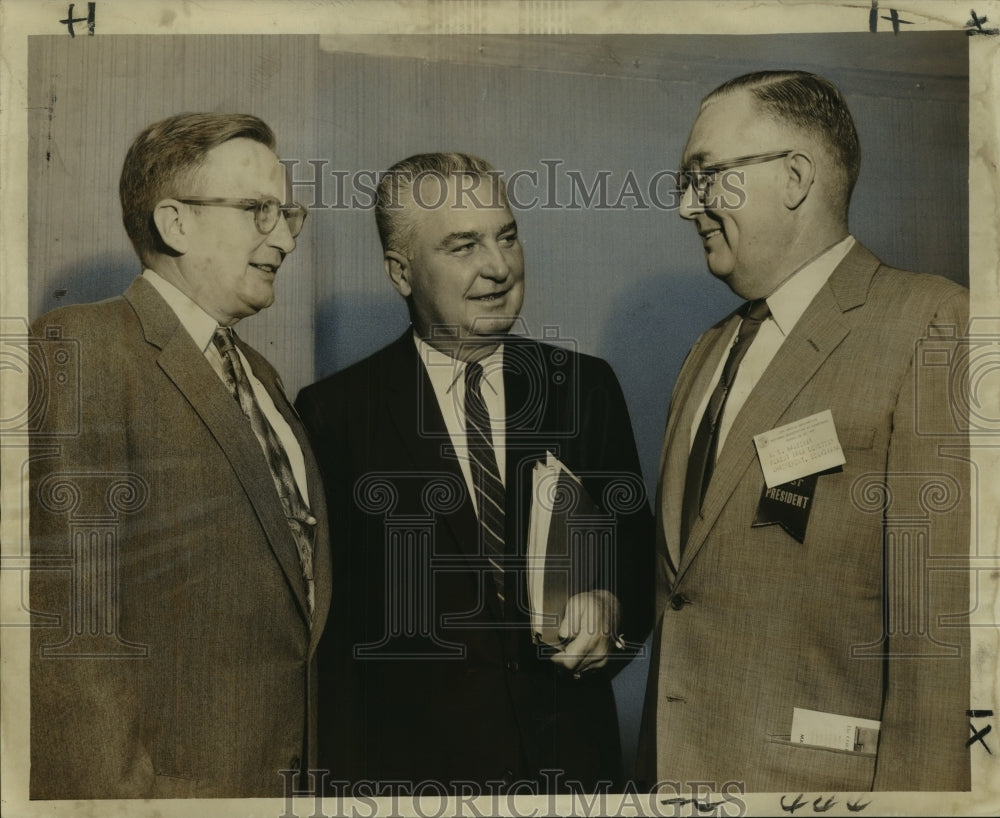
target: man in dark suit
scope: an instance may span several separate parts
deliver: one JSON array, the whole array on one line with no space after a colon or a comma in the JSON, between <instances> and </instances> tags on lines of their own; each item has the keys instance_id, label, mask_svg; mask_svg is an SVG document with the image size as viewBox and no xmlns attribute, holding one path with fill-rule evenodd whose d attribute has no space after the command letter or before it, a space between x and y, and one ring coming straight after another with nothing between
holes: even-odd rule
<instances>
[{"instance_id":1,"label":"man in dark suit","mask_svg":"<svg viewBox=\"0 0 1000 818\"><path fill-rule=\"evenodd\" d=\"M831 82L801 71L773 71L738 77L706 96L684 151L685 186L680 213L698 229L711 273L750 302L707 331L691 350L675 385L669 412L657 499L658 614L640 750L643 779L652 782L710 782L758 791L957 790L970 788L966 710L969 706L969 462L960 399L964 357L959 344L968 322L968 291L947 279L895 270L881 262L848 233L848 206L861 161L857 133L844 99Z\"/></svg>"},{"instance_id":2,"label":"man in dark suit","mask_svg":"<svg viewBox=\"0 0 1000 818\"><path fill-rule=\"evenodd\" d=\"M502 180L487 162L462 154L416 155L393 166L380 182L376 214L388 278L408 304L412 324L398 340L357 364L302 391L296 401L322 466L338 541L333 557L345 602L321 644L321 767L331 767L333 779L391 781L413 789L430 780L458 792L519 788L524 792L619 786L622 777L618 727L610 676L627 657L626 642L643 642L651 614L651 523L626 406L614 373L603 360L507 334L522 308L524 258ZM526 551L531 510L546 498L531 497L533 468L552 454L579 478L600 512L583 523L583 533L601 546L591 555L602 564L560 612L562 642L555 648L533 642L527 599Z\"/></svg>"},{"instance_id":3,"label":"man in dark suit","mask_svg":"<svg viewBox=\"0 0 1000 818\"><path fill-rule=\"evenodd\" d=\"M282 796L289 787L306 788L293 774L314 764L316 684L314 653L330 607L330 571L325 503L317 465L276 371L230 330L235 323L273 303L275 277L306 217L301 205L283 205L286 176L274 152L274 134L264 122L250 115L184 114L150 125L135 139L125 159L120 186L124 222L145 270L119 299L58 309L40 318L33 327L45 398L35 424L31 469L31 797L53 799Z\"/></svg>"}]
</instances>

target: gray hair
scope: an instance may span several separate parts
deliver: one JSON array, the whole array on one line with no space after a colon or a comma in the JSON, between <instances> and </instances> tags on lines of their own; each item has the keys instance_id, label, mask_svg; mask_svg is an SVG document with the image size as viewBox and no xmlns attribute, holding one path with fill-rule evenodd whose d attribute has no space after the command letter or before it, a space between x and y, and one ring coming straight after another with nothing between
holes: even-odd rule
<instances>
[{"instance_id":1,"label":"gray hair","mask_svg":"<svg viewBox=\"0 0 1000 818\"><path fill-rule=\"evenodd\" d=\"M392 250L406 254L411 245L414 227L411 219L407 217L408 206L403 203L408 200L415 206L413 188L425 178L437 178L443 182L450 176L470 176L476 179L488 178L493 180L499 198L490 205L507 207L506 191L501 179L501 174L486 161L473 155L456 152L440 152L413 155L394 164L381 176L376 192L375 217L380 240L384 251Z\"/></svg>"}]
</instances>

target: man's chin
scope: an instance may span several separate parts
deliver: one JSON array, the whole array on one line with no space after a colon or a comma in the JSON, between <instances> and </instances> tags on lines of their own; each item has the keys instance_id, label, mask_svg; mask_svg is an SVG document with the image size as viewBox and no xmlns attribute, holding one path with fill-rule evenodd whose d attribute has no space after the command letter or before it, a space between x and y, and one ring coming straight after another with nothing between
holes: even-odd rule
<instances>
[{"instance_id":1,"label":"man's chin","mask_svg":"<svg viewBox=\"0 0 1000 818\"><path fill-rule=\"evenodd\" d=\"M247 301L248 313L252 315L257 313L272 306L275 300L273 290L272 290L269 296L262 294L255 298Z\"/></svg>"},{"instance_id":2,"label":"man's chin","mask_svg":"<svg viewBox=\"0 0 1000 818\"><path fill-rule=\"evenodd\" d=\"M725 273L717 273L713 271L713 276L723 283L736 295L748 301L751 301L766 297L770 293L760 291L760 285L755 286L744 277L732 271L728 271Z\"/></svg>"},{"instance_id":3,"label":"man's chin","mask_svg":"<svg viewBox=\"0 0 1000 818\"><path fill-rule=\"evenodd\" d=\"M487 341L492 338L506 335L516 320L516 316L507 316L503 317L492 317L476 321L467 335L468 340L473 340L477 338Z\"/></svg>"}]
</instances>

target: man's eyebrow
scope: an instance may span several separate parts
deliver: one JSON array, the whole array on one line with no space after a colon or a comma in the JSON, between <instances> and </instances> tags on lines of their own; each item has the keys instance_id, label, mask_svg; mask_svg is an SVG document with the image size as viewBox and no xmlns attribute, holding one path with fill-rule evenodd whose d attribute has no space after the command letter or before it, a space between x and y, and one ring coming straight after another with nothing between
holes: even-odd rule
<instances>
[{"instance_id":1,"label":"man's eyebrow","mask_svg":"<svg viewBox=\"0 0 1000 818\"><path fill-rule=\"evenodd\" d=\"M443 247L456 241L469 240L481 240L484 234L478 231L457 231L448 234L439 242L439 247Z\"/></svg>"},{"instance_id":2,"label":"man's eyebrow","mask_svg":"<svg viewBox=\"0 0 1000 818\"><path fill-rule=\"evenodd\" d=\"M447 234L439 243L439 247L445 247L455 242L473 240L478 241L482 240L484 233L480 231L458 231ZM516 220L512 220L501 226L496 232L496 235L501 235L516 229Z\"/></svg>"}]
</instances>

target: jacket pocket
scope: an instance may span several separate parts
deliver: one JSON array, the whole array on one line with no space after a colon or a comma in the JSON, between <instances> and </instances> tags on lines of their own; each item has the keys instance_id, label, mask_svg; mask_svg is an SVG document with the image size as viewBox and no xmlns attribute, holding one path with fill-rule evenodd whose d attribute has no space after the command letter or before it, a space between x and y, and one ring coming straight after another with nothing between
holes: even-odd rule
<instances>
[{"instance_id":1,"label":"jacket pocket","mask_svg":"<svg viewBox=\"0 0 1000 818\"><path fill-rule=\"evenodd\" d=\"M871 791L874 782L876 755L872 753L862 753L795 743L784 737L769 735L764 747L763 764L767 780L780 784L777 789L802 791L857 792Z\"/></svg>"}]
</instances>

